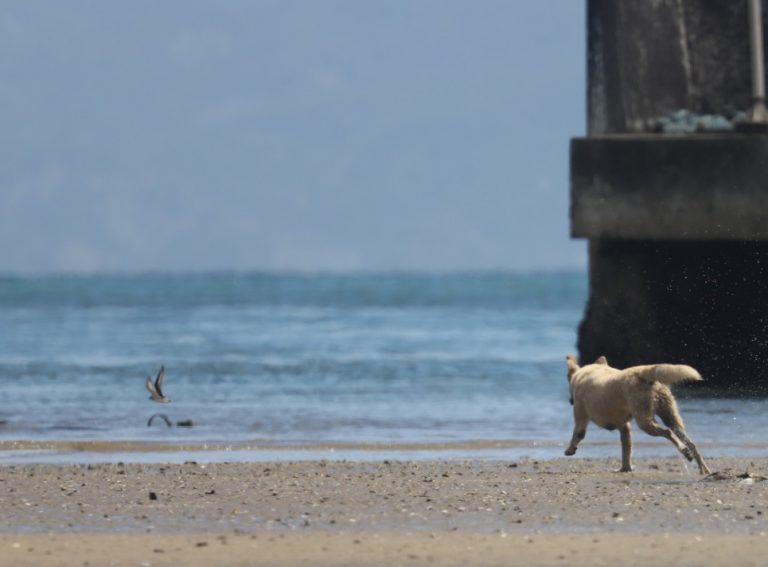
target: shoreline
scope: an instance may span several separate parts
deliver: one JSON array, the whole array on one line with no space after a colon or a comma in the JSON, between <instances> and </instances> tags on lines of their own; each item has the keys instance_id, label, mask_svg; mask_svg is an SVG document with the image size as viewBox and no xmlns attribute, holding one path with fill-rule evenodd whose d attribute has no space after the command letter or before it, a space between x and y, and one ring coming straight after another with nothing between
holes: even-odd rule
<instances>
[{"instance_id":1,"label":"shoreline","mask_svg":"<svg viewBox=\"0 0 768 567\"><path fill-rule=\"evenodd\" d=\"M188 461L211 463L257 463L303 461L351 461L372 462L384 460L409 460L418 461L441 460L508 460L514 458L549 458L561 452L561 444L552 441L508 440L481 439L449 442L398 442L320 441L312 443L268 442L257 440L238 442L196 442L176 443L168 441L156 441L40 440L0 440L0 466L42 464L115 464L119 462L139 464L182 464Z\"/></svg>"},{"instance_id":2,"label":"shoreline","mask_svg":"<svg viewBox=\"0 0 768 567\"><path fill-rule=\"evenodd\" d=\"M326 440L293 442L258 439L232 442L211 441L143 440L20 440L0 439L0 466L41 464L60 465L88 464L93 465L125 463L134 464L183 464L189 461L208 463L250 463L328 461L358 461L367 463L388 460L423 462L432 461L519 461L524 460L557 461L563 459L564 442L552 440L510 439L484 439L445 441L332 441ZM698 445L706 458L730 458L759 459L768 454L768 443L713 444L704 442ZM637 459L665 458L682 460L666 440L649 438L633 443ZM618 457L620 450L616 438L591 439L582 445L580 456L589 459L612 459Z\"/></svg>"},{"instance_id":3,"label":"shoreline","mask_svg":"<svg viewBox=\"0 0 768 567\"><path fill-rule=\"evenodd\" d=\"M551 460L471 461L302 461L298 462L64 465L44 464L0 465L0 565L60 565L105 564L198 565L242 564L285 565L406 565L598 564L595 554L614 565L713 565L762 564L768 549L768 458L709 458L715 476L703 478L677 458L637 458L635 473L614 473L619 459L561 459Z\"/></svg>"},{"instance_id":4,"label":"shoreline","mask_svg":"<svg viewBox=\"0 0 768 567\"><path fill-rule=\"evenodd\" d=\"M0 451L41 450L108 453L113 452L159 452L227 450L240 451L250 450L323 451L332 449L369 451L373 452L388 451L436 451L523 448L534 446L559 447L564 444L557 442L508 439L478 439L474 440L423 442L367 442L345 441L320 441L316 443L298 442L274 442L259 440L236 442L179 442L135 440L115 441L85 440L0 440Z\"/></svg>"},{"instance_id":5,"label":"shoreline","mask_svg":"<svg viewBox=\"0 0 768 567\"><path fill-rule=\"evenodd\" d=\"M507 449L523 449L542 448L565 450L569 436L565 435L563 439L475 439L428 441L360 441L338 440L296 441L278 441L258 439L236 441L208 440L197 440L193 441L132 439L122 440L75 439L0 439L0 452L29 451L84 452L104 453L149 452L164 453L202 451L327 451L331 450L376 452L397 451L405 452ZM739 443L698 443L702 447L717 452L723 448L764 450L768 455L768 442L760 443L750 441ZM617 438L613 437L595 438L583 443L587 450L609 448L618 452L620 446ZM643 449L654 448L670 448L669 441L649 437L633 440L633 446ZM662 451L672 456L674 450ZM561 451L556 457L563 456Z\"/></svg>"}]
</instances>

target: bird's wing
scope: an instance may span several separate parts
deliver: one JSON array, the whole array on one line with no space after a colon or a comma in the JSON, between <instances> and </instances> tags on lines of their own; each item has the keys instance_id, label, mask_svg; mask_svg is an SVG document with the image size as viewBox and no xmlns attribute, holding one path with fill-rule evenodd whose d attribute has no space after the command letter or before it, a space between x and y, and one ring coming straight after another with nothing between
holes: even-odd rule
<instances>
[{"instance_id":1,"label":"bird's wing","mask_svg":"<svg viewBox=\"0 0 768 567\"><path fill-rule=\"evenodd\" d=\"M147 377L146 383L146 387L147 389L153 397L158 395L158 393L156 390L154 385L153 385L151 377Z\"/></svg>"},{"instance_id":2,"label":"bird's wing","mask_svg":"<svg viewBox=\"0 0 768 567\"><path fill-rule=\"evenodd\" d=\"M166 415L161 413L158 413L153 415L149 418L147 425L149 428L152 424L153 420L157 417L161 418L166 424L169 428L173 425L169 419Z\"/></svg>"},{"instance_id":3,"label":"bird's wing","mask_svg":"<svg viewBox=\"0 0 768 567\"><path fill-rule=\"evenodd\" d=\"M164 366L162 366L158 373L156 378L154 387L158 394L162 397L164 397L162 390L162 385L164 378Z\"/></svg>"}]
</instances>

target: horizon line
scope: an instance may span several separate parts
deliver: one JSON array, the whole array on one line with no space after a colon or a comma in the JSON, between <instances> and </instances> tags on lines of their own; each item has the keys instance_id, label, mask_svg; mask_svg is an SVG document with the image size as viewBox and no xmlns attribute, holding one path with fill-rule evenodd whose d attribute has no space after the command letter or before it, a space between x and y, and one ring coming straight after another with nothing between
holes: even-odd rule
<instances>
[{"instance_id":1,"label":"horizon line","mask_svg":"<svg viewBox=\"0 0 768 567\"><path fill-rule=\"evenodd\" d=\"M28 279L61 278L138 277L215 276L272 276L295 277L349 277L372 276L416 276L525 275L585 274L589 270L585 267L562 267L499 268L414 269L334 269L330 268L318 269L239 269L235 268L219 269L180 269L108 270L69 271L65 270L37 271L0 271L0 279Z\"/></svg>"}]
</instances>

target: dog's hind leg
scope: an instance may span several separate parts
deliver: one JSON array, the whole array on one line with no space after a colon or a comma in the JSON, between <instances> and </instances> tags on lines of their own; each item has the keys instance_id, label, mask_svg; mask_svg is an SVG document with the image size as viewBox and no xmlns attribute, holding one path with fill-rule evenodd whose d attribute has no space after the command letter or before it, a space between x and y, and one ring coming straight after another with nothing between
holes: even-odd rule
<instances>
[{"instance_id":1,"label":"dog's hind leg","mask_svg":"<svg viewBox=\"0 0 768 567\"><path fill-rule=\"evenodd\" d=\"M633 469L631 462L632 451L631 430L631 423L628 422L619 428L622 448L622 463L621 468L616 472L631 472Z\"/></svg>"},{"instance_id":2,"label":"dog's hind leg","mask_svg":"<svg viewBox=\"0 0 768 567\"><path fill-rule=\"evenodd\" d=\"M695 445L687 435L675 401L671 393L659 392L656 399L656 413L659 417L672 431L677 438L684 444L686 451L680 451L690 460L695 460L700 470L700 474L710 474L711 472L698 451Z\"/></svg>"},{"instance_id":3,"label":"dog's hind leg","mask_svg":"<svg viewBox=\"0 0 768 567\"><path fill-rule=\"evenodd\" d=\"M689 449L683 444L671 430L660 427L654 420L652 415L650 416L636 416L635 419L640 429L652 436L664 437L674 444L677 449L689 460L693 460L693 456Z\"/></svg>"},{"instance_id":4,"label":"dog's hind leg","mask_svg":"<svg viewBox=\"0 0 768 567\"><path fill-rule=\"evenodd\" d=\"M700 474L704 474L706 475L711 474L711 471L704 461L693 442L688 437L683 428L674 428L673 430L675 434L686 446L692 453L694 458L699 466Z\"/></svg>"},{"instance_id":5,"label":"dog's hind leg","mask_svg":"<svg viewBox=\"0 0 768 567\"><path fill-rule=\"evenodd\" d=\"M674 419L681 423L679 416L673 406L668 403L670 399L665 399L664 392L656 391L645 395L634 398L631 402L632 413L640 429L651 436L665 437L689 460L693 460L693 456L689 449L677 438L671 430L660 427L653 417L657 413L663 413L665 418ZM674 399L671 400L674 405Z\"/></svg>"},{"instance_id":6,"label":"dog's hind leg","mask_svg":"<svg viewBox=\"0 0 768 567\"><path fill-rule=\"evenodd\" d=\"M586 411L578 405L574 405L574 421L575 423L572 438L568 447L565 451L565 456L570 456L576 453L578 443L585 438L586 430L589 420Z\"/></svg>"}]
</instances>

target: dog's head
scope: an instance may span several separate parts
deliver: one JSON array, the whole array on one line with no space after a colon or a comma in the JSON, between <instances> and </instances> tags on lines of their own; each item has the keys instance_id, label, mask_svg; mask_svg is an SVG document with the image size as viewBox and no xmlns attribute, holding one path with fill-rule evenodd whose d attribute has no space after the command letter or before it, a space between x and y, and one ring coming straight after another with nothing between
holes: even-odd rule
<instances>
[{"instance_id":1,"label":"dog's head","mask_svg":"<svg viewBox=\"0 0 768 567\"><path fill-rule=\"evenodd\" d=\"M576 371L580 368L577 361L576 357L572 355L566 355L567 369L567 378L569 385L569 390L570 388L571 380ZM572 389L569 399L570 404L573 405L574 403Z\"/></svg>"},{"instance_id":2,"label":"dog's head","mask_svg":"<svg viewBox=\"0 0 768 567\"><path fill-rule=\"evenodd\" d=\"M575 356L571 355L566 355L567 369L567 377L570 387L570 384L574 375L580 368L577 360ZM601 356L592 364L608 365L607 359L605 356ZM573 404L573 397L572 394L569 400L572 406Z\"/></svg>"},{"instance_id":3,"label":"dog's head","mask_svg":"<svg viewBox=\"0 0 768 567\"><path fill-rule=\"evenodd\" d=\"M567 378L570 383L572 378L576 371L580 369L577 359L574 355L566 355L567 369ZM601 356L592 364L608 365L607 357Z\"/></svg>"},{"instance_id":4,"label":"dog's head","mask_svg":"<svg viewBox=\"0 0 768 567\"><path fill-rule=\"evenodd\" d=\"M569 384L576 371L578 371L580 367L575 356L571 355L566 355L567 369L567 377Z\"/></svg>"}]
</instances>

